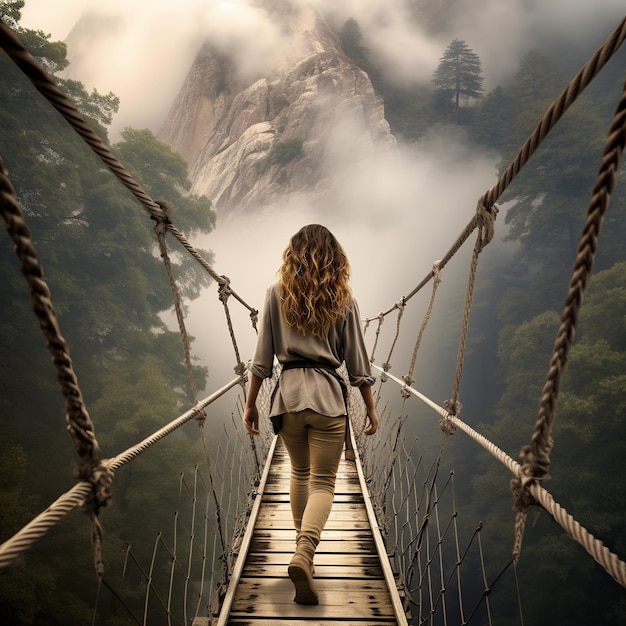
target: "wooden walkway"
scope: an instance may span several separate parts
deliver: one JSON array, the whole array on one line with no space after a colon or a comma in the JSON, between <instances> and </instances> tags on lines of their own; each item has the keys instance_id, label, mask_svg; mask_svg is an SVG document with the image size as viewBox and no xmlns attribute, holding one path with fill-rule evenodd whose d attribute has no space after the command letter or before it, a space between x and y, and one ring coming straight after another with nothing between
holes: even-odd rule
<instances>
[{"instance_id":1,"label":"wooden walkway","mask_svg":"<svg viewBox=\"0 0 626 626\"><path fill-rule=\"evenodd\" d=\"M276 438L271 449L248 526L220 614L212 623L221 626L264 626L277 625L290 626L304 623L308 626L372 626L407 625L406 619L367 493L362 491L363 481L360 462L340 461L334 504L315 557L315 578L321 604L314 606L304 606L293 603L293 586L287 575L287 567L295 548L295 538L288 496L289 482L289 460L280 438Z\"/></svg>"}]
</instances>

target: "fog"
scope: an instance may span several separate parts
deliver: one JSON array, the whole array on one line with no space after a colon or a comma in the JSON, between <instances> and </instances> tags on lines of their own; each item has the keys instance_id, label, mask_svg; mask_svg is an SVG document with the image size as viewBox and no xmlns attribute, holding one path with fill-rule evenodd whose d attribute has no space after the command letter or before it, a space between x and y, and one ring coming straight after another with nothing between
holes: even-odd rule
<instances>
[{"instance_id":1,"label":"fog","mask_svg":"<svg viewBox=\"0 0 626 626\"><path fill-rule=\"evenodd\" d=\"M357 161L348 153L336 165L341 183L333 190L332 201L321 206L302 197L242 217L218 215L217 230L195 243L216 252L215 271L229 277L237 293L253 306L260 308L266 286L273 281L289 237L305 223L320 222L332 229L348 253L353 269L353 288L364 316L373 317L410 291L448 249L474 213L478 197L495 183L496 154L478 153L455 136L426 138L418 147L399 146L397 152ZM235 57L241 77L251 76L295 52L293 39L284 35L251 0L212 1L110 0L105 5L98 0L27 0L22 25L50 32L53 38L70 41L68 75L103 93L113 91L122 101L110 130L114 141L124 127L159 129L201 44L207 39ZM463 39L481 58L486 89L496 86L514 71L522 54L530 48L542 48L567 65L574 50L582 63L601 45L623 15L623 0L599 0L593 4L563 0L460 0L452 5L440 30L434 36L410 21L403 0L316 0L315 4L339 25L350 16L360 22L365 44L381 64L386 75L402 83L428 83L446 46L454 38ZM230 370L220 357L232 350L214 285L192 306L188 320L190 332L198 338L193 351L221 383ZM242 356L247 361L254 343L254 334L240 305L231 300ZM81 28L71 32L78 20L82 20ZM338 145L351 138L338 136ZM501 241L501 223L495 235Z\"/></svg>"},{"instance_id":2,"label":"fog","mask_svg":"<svg viewBox=\"0 0 626 626\"><path fill-rule=\"evenodd\" d=\"M217 46L236 55L242 73L258 71L261 66L289 53L293 43L249 0L179 0L174 3L167 0L110 0L106 3L96 0L26 0L22 22L24 26L43 30L55 39L65 40L79 19L87 21L80 37L74 38L68 55L72 63L67 74L102 93L113 92L121 98L120 110L110 127L113 140L125 126L158 130L178 91L201 43L208 38ZM598 0L592 3L563 0L460 0L448 3L443 28L435 35L429 34L408 18L405 0L315 0L310 2L340 23L349 17L357 19L364 35L364 43L380 61L386 74L404 82L428 83L446 46L455 38L463 39L480 56L487 90L494 87L514 70L521 55L530 48L539 48L549 53L562 50L563 62L582 54L582 62L602 43L624 14L623 0Z\"/></svg>"}]
</instances>

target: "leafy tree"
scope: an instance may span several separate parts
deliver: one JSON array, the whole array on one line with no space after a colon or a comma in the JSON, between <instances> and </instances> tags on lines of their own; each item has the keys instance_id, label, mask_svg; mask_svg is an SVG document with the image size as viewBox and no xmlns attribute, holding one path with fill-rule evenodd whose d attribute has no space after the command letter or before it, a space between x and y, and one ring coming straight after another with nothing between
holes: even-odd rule
<instances>
[{"instance_id":1,"label":"leafy tree","mask_svg":"<svg viewBox=\"0 0 626 626\"><path fill-rule=\"evenodd\" d=\"M531 49L522 58L511 83L507 90L511 98L515 101L515 105L518 111L528 110L534 103L539 102L544 104L553 100L564 86L564 75L547 56L537 49Z\"/></svg>"},{"instance_id":2,"label":"leafy tree","mask_svg":"<svg viewBox=\"0 0 626 626\"><path fill-rule=\"evenodd\" d=\"M498 86L484 97L477 106L471 129L471 135L474 140L486 146L500 150L510 143L511 131L516 114L516 107L513 99L502 86Z\"/></svg>"},{"instance_id":3,"label":"leafy tree","mask_svg":"<svg viewBox=\"0 0 626 626\"><path fill-rule=\"evenodd\" d=\"M626 329L623 313L626 302L626 261L592 277L581 313L576 345L572 348L564 374L556 409L550 481L546 485L557 501L591 532L602 539L609 548L621 555L626 551L624 520L616 504L626 498L626 483L616 470L626 452L623 434L626 406L623 400L626 360ZM538 516L531 511L518 572L524 598L524 620L532 622L615 624L620 621L626 601L608 575L544 511ZM482 425L478 430L515 458L519 449L530 439L559 321L556 313L542 313L525 324L505 329L501 337L500 360L507 386L497 408L501 418L494 426ZM503 516L501 502L511 498L503 470L484 460L485 471L474 479L474 506L479 506L488 527L494 527L495 543L510 550L513 518L511 513ZM579 589L592 590L583 602L572 602L572 593Z\"/></svg>"},{"instance_id":4,"label":"leafy tree","mask_svg":"<svg viewBox=\"0 0 626 626\"><path fill-rule=\"evenodd\" d=\"M483 82L482 71L480 59L469 47L465 41L456 39L451 42L441 58L440 62L433 75L433 83L435 87L435 95L436 103L444 107L444 113L452 116L454 120L458 125L462 99L468 102L477 100L482 96L483 90L482 86Z\"/></svg>"},{"instance_id":5,"label":"leafy tree","mask_svg":"<svg viewBox=\"0 0 626 626\"><path fill-rule=\"evenodd\" d=\"M160 315L172 307L171 295L147 212L110 173L12 63L0 55L0 151L24 212L52 297L62 332L69 344L74 366L103 450L111 456L169 421L190 399L180 336L169 330ZM37 322L30 308L29 296L7 236L0 239L0 452L3 467L2 480L12 487L1 493L0 531L4 539L72 483L73 456L63 417L63 404ZM86 623L92 615L94 588L88 531L84 517L77 511L24 557L25 568L17 567L0 577L0 613L14 624L49 624ZM114 562L127 529L149 510L154 520L165 520L172 509L167 493L176 493L175 485L180 469L188 466L196 446L184 433L153 450L131 471L120 471L120 500L105 515L105 546ZM209 233L216 221L209 199L190 194L185 162L146 130L127 129L113 149L145 190L156 199L166 199L174 208L175 223L188 233ZM18 27L22 2L2 2L0 11L14 20L18 34L53 75L67 66L65 44L50 41L47 34ZM80 82L58 80L105 140L106 127L119 104L114 94L88 93ZM171 256L176 279L185 299L196 297L208 279L196 263L174 250ZM195 366L198 387L202 389L207 371ZM77 570L89 573L75 581Z\"/></svg>"}]
</instances>

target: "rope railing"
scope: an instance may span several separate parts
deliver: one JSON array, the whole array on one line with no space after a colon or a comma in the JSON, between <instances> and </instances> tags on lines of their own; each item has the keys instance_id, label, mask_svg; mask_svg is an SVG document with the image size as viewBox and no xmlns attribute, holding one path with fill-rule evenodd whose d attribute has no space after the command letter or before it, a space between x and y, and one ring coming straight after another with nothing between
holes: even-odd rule
<instances>
[{"instance_id":1,"label":"rope railing","mask_svg":"<svg viewBox=\"0 0 626 626\"><path fill-rule=\"evenodd\" d=\"M84 504L92 488L90 482L84 480L78 483L54 502L43 512L25 526L12 537L0 545L0 571L10 566L23 553L28 550L65 516L69 511ZM145 439L114 457L103 462L111 474L122 466L129 462L156 443L194 418L207 407L234 387L241 383L241 378L237 377L174 420Z\"/></svg>"},{"instance_id":2,"label":"rope railing","mask_svg":"<svg viewBox=\"0 0 626 626\"><path fill-rule=\"evenodd\" d=\"M622 586L626 588L626 563L606 547L603 542L596 538L559 505L554 500L547 490L538 484L533 482L529 487L534 498L555 520L576 541ZM442 419L450 422L465 433L511 471L516 478L521 478L523 474L521 464L514 460L501 449L460 419L412 387L406 385L404 381L387 372L386 376L439 414ZM373 365L377 370L384 372L379 366Z\"/></svg>"},{"instance_id":3,"label":"rope railing","mask_svg":"<svg viewBox=\"0 0 626 626\"><path fill-rule=\"evenodd\" d=\"M218 274L171 221L169 212L164 208L163 203L152 199L126 169L109 148L88 124L74 104L58 86L50 75L24 46L15 33L6 23L0 20L0 45L9 57L28 78L35 87L61 115L106 166L143 206L151 217L166 224L168 229L180 243L218 284L227 283L226 278ZM231 289L232 295L250 312L254 324L258 312Z\"/></svg>"},{"instance_id":4,"label":"rope railing","mask_svg":"<svg viewBox=\"0 0 626 626\"><path fill-rule=\"evenodd\" d=\"M519 150L516 156L494 186L483 194L477 204L489 212L534 153L551 130L566 112L619 49L626 38L626 17L624 17L607 39L571 81L559 97L551 104L534 130ZM480 226L480 219L477 212L468 223L458 238L439 262L439 270L443 269L470 236L475 229ZM366 318L365 322L372 321L380 316L385 317L398 308L398 302L407 302L420 291L435 275L435 271L431 270L418 285L389 308L380 313L376 317Z\"/></svg>"}]
</instances>

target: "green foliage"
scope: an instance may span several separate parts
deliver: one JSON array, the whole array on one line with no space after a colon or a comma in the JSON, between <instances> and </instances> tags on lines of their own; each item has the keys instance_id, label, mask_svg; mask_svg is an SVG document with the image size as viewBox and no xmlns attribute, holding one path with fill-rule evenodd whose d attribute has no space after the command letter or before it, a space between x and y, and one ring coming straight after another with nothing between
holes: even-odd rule
<instances>
[{"instance_id":1,"label":"green foliage","mask_svg":"<svg viewBox=\"0 0 626 626\"><path fill-rule=\"evenodd\" d=\"M358 66L364 69L368 64L368 59L369 51L366 47L362 45L363 35L360 27L354 18L349 18L344 23L339 32L339 36L342 47L346 55Z\"/></svg>"},{"instance_id":2,"label":"green foliage","mask_svg":"<svg viewBox=\"0 0 626 626\"><path fill-rule=\"evenodd\" d=\"M12 25L19 23L21 16L21 11L25 4L24 0L0 0L0 16L7 18Z\"/></svg>"},{"instance_id":3,"label":"green foliage","mask_svg":"<svg viewBox=\"0 0 626 626\"><path fill-rule=\"evenodd\" d=\"M433 75L433 83L435 87L435 103L440 106L440 115L445 119L450 116L458 123L462 101L472 102L480 98L483 92L482 83L483 85L482 69L480 59L469 47L465 41L455 39L447 47Z\"/></svg>"},{"instance_id":4,"label":"green foliage","mask_svg":"<svg viewBox=\"0 0 626 626\"><path fill-rule=\"evenodd\" d=\"M297 158L302 154L303 142L302 138L294 138L284 141L275 143L272 147L267 157L261 160L257 164L257 171L262 174L272 166L276 165L280 167L284 167L293 160Z\"/></svg>"},{"instance_id":5,"label":"green foliage","mask_svg":"<svg viewBox=\"0 0 626 626\"><path fill-rule=\"evenodd\" d=\"M111 174L4 54L0 56L0 152L23 209L63 335L69 344L72 361L104 455L114 456L166 423L191 401L180 333L169 330L160 315L172 308L172 296L153 232L154 223L132 195ZM0 244L0 444L0 531L4 540L75 482L72 473L76 457L66 431L63 403L54 371L8 236ZM88 521L80 511L68 517L24 557L24 563L0 576L0 614L10 624L46 624L89 623L92 616L95 588ZM144 528L146 516L162 527L170 527L181 469L189 471L198 458L198 443L182 433L150 450L132 469L121 469L113 487L115 505L104 513L106 557L115 571L122 571L120 547L130 528ZM208 198L190 194L185 162L146 130L126 129L113 149L128 170L149 194L172 204L175 223L186 233L208 233L215 225L215 215ZM58 80L105 141L108 125L120 102L114 94L88 93L78 81ZM46 34L17 27L18 34L53 75L67 66L65 43L51 42ZM197 263L175 251L170 254L177 284L184 299L196 297L209 280ZM18 22L22 3L3 3L0 8ZM207 368L194 367L198 388L205 386ZM148 533L137 549L150 549L153 539Z\"/></svg>"}]
</instances>

